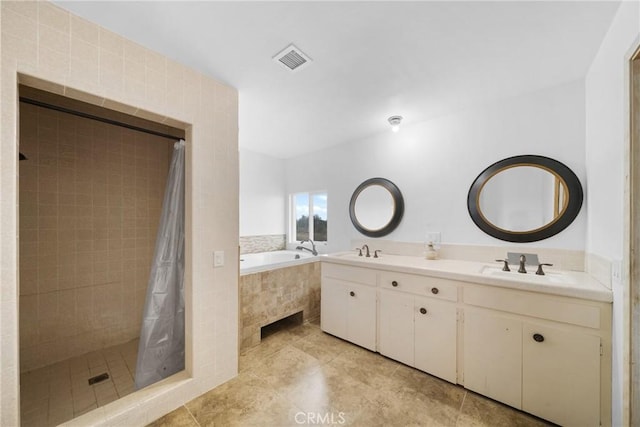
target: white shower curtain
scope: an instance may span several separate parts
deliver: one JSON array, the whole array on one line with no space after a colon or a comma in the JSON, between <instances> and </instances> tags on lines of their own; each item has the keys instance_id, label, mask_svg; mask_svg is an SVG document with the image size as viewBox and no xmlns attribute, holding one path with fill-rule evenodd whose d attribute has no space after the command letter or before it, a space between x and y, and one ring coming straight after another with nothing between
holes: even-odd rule
<instances>
[{"instance_id":1,"label":"white shower curtain","mask_svg":"<svg viewBox=\"0 0 640 427\"><path fill-rule=\"evenodd\" d=\"M184 182L185 171L184 154L185 148L183 140L175 143L169 172L148 286L142 321L135 376L136 389L140 389L184 369L185 342L184 281Z\"/></svg>"}]
</instances>

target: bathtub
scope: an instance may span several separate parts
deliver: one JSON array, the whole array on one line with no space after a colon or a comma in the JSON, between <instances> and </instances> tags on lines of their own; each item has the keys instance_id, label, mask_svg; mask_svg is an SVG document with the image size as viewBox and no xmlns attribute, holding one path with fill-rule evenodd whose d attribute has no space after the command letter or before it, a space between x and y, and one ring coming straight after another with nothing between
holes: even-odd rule
<instances>
[{"instance_id":1,"label":"bathtub","mask_svg":"<svg viewBox=\"0 0 640 427\"><path fill-rule=\"evenodd\" d=\"M280 251L265 252L240 255L240 275L251 274L296 265L317 261L318 258L310 253L305 251L282 250Z\"/></svg>"}]
</instances>

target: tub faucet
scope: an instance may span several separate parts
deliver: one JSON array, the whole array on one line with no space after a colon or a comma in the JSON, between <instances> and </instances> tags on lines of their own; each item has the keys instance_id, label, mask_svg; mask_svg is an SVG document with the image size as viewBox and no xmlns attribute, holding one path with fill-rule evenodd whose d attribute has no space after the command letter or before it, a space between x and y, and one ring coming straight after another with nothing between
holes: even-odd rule
<instances>
[{"instance_id":1,"label":"tub faucet","mask_svg":"<svg viewBox=\"0 0 640 427\"><path fill-rule=\"evenodd\" d=\"M297 245L296 250L305 250L310 252L315 256L319 255L318 254L315 244L312 239L307 239L309 240L302 240L300 243L301 245L308 241L309 242L311 243L312 247L312 249L307 248L302 246L298 246Z\"/></svg>"},{"instance_id":2,"label":"tub faucet","mask_svg":"<svg viewBox=\"0 0 640 427\"><path fill-rule=\"evenodd\" d=\"M366 248L366 255L364 256L369 257L371 256L370 253L369 248L367 244L364 244L362 248L364 251Z\"/></svg>"},{"instance_id":3,"label":"tub faucet","mask_svg":"<svg viewBox=\"0 0 640 427\"><path fill-rule=\"evenodd\" d=\"M519 258L519 266L518 273L524 273L526 274L527 272L525 268L526 260L526 258L524 254L521 254Z\"/></svg>"}]
</instances>

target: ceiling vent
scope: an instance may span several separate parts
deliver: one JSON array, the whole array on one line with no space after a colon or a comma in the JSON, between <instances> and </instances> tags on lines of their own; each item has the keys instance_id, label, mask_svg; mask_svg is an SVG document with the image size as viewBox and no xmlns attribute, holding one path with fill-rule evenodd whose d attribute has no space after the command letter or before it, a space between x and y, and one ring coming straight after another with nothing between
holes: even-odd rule
<instances>
[{"instance_id":1,"label":"ceiling vent","mask_svg":"<svg viewBox=\"0 0 640 427\"><path fill-rule=\"evenodd\" d=\"M311 58L306 55L302 51L292 44L288 46L273 57L273 60L290 71L298 71L304 68L312 62Z\"/></svg>"}]
</instances>

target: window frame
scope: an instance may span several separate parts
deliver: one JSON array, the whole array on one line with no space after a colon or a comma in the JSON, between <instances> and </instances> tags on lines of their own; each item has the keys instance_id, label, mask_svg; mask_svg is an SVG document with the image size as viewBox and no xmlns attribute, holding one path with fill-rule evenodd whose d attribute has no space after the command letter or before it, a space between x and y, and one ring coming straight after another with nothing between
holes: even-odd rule
<instances>
[{"instance_id":1,"label":"window frame","mask_svg":"<svg viewBox=\"0 0 640 427\"><path fill-rule=\"evenodd\" d=\"M327 245L329 239L328 232L329 212L328 192L325 190L320 190L316 191L301 191L289 194L289 239L289 243L295 243L300 241L296 239L297 235L297 222L296 203L295 201L297 196L305 194L308 196L308 209L309 213L308 218L308 225L309 235L316 245ZM315 195L324 195L327 199L327 214L326 218L327 224L327 241L315 241L315 233L313 217L313 206L314 208L313 200Z\"/></svg>"}]
</instances>

